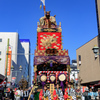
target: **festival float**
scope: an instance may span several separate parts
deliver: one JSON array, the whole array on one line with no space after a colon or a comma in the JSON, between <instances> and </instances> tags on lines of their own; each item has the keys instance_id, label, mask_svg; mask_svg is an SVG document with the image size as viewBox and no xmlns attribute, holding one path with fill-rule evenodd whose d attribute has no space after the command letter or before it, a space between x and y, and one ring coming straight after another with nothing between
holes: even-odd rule
<instances>
[{"instance_id":1,"label":"festival float","mask_svg":"<svg viewBox=\"0 0 100 100\"><path fill-rule=\"evenodd\" d=\"M63 50L62 41L62 33L61 22L59 22L59 25L57 25L56 20L56 15L52 16L50 15L50 11L46 11L45 8L45 4L44 6L44 16L39 19L39 22L37 22L37 46L34 55L34 83L32 92L33 90L34 92L35 100L39 100L39 94L41 90L44 86L45 84L47 85L52 97L53 91L55 87L55 83L56 85L58 82L62 89L63 92L65 88L69 80L70 82L70 58L68 54L68 50Z\"/></svg>"}]
</instances>

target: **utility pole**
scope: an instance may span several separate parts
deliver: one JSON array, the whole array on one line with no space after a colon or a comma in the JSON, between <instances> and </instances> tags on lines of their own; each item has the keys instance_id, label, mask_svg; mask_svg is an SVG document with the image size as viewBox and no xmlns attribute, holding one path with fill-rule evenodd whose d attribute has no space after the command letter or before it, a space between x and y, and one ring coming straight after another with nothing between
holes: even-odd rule
<instances>
[{"instance_id":1,"label":"utility pole","mask_svg":"<svg viewBox=\"0 0 100 100\"><path fill-rule=\"evenodd\" d=\"M97 21L98 31L98 45L100 49L100 0L95 0L96 8ZM99 48L99 52L100 54L100 50ZM99 57L100 57L100 56L99 55ZM100 60L99 59L99 61L100 61Z\"/></svg>"},{"instance_id":2,"label":"utility pole","mask_svg":"<svg viewBox=\"0 0 100 100\"><path fill-rule=\"evenodd\" d=\"M98 34L100 34L100 0L95 0L96 8L97 21L98 29Z\"/></svg>"}]
</instances>

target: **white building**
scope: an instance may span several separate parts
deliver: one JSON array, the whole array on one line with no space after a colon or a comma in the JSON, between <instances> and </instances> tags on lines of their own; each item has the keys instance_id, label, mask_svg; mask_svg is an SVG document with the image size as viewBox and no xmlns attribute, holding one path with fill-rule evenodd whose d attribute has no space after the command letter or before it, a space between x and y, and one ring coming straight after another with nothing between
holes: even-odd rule
<instances>
[{"instance_id":1,"label":"white building","mask_svg":"<svg viewBox=\"0 0 100 100\"><path fill-rule=\"evenodd\" d=\"M25 75L23 76L29 83L30 86L31 84L31 72L30 59L30 40L28 39L20 39L18 47L18 54L19 52L18 57L18 64L20 67L21 65L23 69L24 66L24 70L22 70L21 75ZM20 78L20 75L19 76Z\"/></svg>"},{"instance_id":2,"label":"white building","mask_svg":"<svg viewBox=\"0 0 100 100\"><path fill-rule=\"evenodd\" d=\"M14 68L14 69L12 72L10 69L10 73L11 72L9 76L7 76L8 78L8 82L11 82L12 81L12 77L16 77L16 83L20 82L19 81L22 77L22 76L27 80L31 81L31 79L29 78L28 80L28 76L30 77L31 73L30 60L30 54L29 56L30 50L30 44L29 40L25 39L27 40L23 39L25 40L19 40L19 38L18 33L14 32L0 32L0 59L1 57L0 64L0 74L5 75L6 58L7 44L8 38L9 40L9 44L11 48L12 52L11 62L11 66L15 67ZM22 68L23 68L21 72L19 71L19 67L22 66ZM26 41L28 42L25 42ZM26 54L28 55L25 55Z\"/></svg>"},{"instance_id":3,"label":"white building","mask_svg":"<svg viewBox=\"0 0 100 100\"><path fill-rule=\"evenodd\" d=\"M78 74L77 65L77 61L76 60L72 60L72 64L70 65L71 71L70 76L70 80L74 80L76 84L78 81Z\"/></svg>"},{"instance_id":4,"label":"white building","mask_svg":"<svg viewBox=\"0 0 100 100\"><path fill-rule=\"evenodd\" d=\"M6 58L7 43L8 39L9 39L9 43L12 48L12 52L13 54L17 54L18 42L18 33L4 32L0 32L0 59L1 57L0 66L0 74L5 75L5 70L6 62L5 64ZM17 65L17 55L13 55L15 56L12 56L12 60L15 64L16 65ZM11 74L8 78L8 82L10 80L11 82ZM17 66L15 66L15 67L16 67Z\"/></svg>"}]
</instances>

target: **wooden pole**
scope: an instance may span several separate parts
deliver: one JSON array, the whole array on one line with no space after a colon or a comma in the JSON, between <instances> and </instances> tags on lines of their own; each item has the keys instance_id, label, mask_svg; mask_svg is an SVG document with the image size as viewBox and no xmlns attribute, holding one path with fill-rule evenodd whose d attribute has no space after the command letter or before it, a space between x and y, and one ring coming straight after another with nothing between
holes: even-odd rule
<instances>
[{"instance_id":1,"label":"wooden pole","mask_svg":"<svg viewBox=\"0 0 100 100\"><path fill-rule=\"evenodd\" d=\"M8 58L9 46L9 38L7 42L7 47L6 58L6 78L7 76L7 72L8 62Z\"/></svg>"},{"instance_id":2,"label":"wooden pole","mask_svg":"<svg viewBox=\"0 0 100 100\"><path fill-rule=\"evenodd\" d=\"M5 72L6 82L5 89L7 86L7 72L8 62L8 58L9 46L9 37L7 41L7 45L6 58L6 71Z\"/></svg>"},{"instance_id":3,"label":"wooden pole","mask_svg":"<svg viewBox=\"0 0 100 100\"><path fill-rule=\"evenodd\" d=\"M34 88L34 86L33 86L29 95L28 100L30 100L30 97Z\"/></svg>"},{"instance_id":4,"label":"wooden pole","mask_svg":"<svg viewBox=\"0 0 100 100\"><path fill-rule=\"evenodd\" d=\"M45 5L43 6L44 12L44 17L46 14L46 10Z\"/></svg>"}]
</instances>

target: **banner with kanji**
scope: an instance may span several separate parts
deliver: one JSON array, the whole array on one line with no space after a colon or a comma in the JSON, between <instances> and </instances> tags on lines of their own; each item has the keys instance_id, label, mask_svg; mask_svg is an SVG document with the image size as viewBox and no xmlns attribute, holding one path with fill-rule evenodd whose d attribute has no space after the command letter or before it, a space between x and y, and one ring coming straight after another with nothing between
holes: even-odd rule
<instances>
[{"instance_id":1,"label":"banner with kanji","mask_svg":"<svg viewBox=\"0 0 100 100\"><path fill-rule=\"evenodd\" d=\"M7 76L10 76L11 70L11 56L12 54L11 47L9 47L8 56L8 64L5 60L5 75L6 73L6 62L7 64ZM7 59L7 52L6 54L6 61Z\"/></svg>"}]
</instances>

